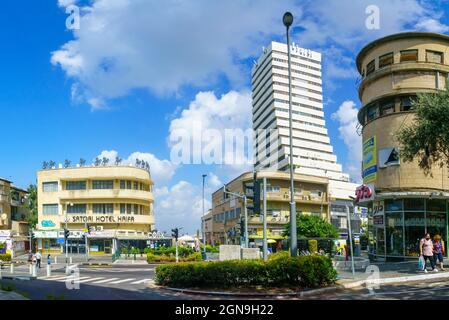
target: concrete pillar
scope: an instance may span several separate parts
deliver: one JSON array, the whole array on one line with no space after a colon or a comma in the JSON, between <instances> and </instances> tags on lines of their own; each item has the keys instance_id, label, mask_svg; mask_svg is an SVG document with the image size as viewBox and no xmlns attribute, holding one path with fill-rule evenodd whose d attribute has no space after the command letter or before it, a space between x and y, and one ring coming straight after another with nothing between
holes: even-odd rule
<instances>
[{"instance_id":1,"label":"concrete pillar","mask_svg":"<svg viewBox=\"0 0 449 320\"><path fill-rule=\"evenodd\" d=\"M47 267L47 271L46 269L47 273L47 277L50 277L51 275L51 265L48 264Z\"/></svg>"}]
</instances>

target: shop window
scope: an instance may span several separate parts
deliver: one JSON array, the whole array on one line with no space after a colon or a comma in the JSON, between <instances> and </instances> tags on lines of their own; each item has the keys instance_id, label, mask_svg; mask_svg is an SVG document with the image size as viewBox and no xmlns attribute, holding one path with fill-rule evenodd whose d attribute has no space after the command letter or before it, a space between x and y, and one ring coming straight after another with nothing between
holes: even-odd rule
<instances>
[{"instance_id":1,"label":"shop window","mask_svg":"<svg viewBox=\"0 0 449 320\"><path fill-rule=\"evenodd\" d=\"M419 242L423 237L425 233L425 221L424 212L404 212L405 246L405 256L419 256Z\"/></svg>"},{"instance_id":2,"label":"shop window","mask_svg":"<svg viewBox=\"0 0 449 320\"><path fill-rule=\"evenodd\" d=\"M400 52L400 62L418 61L418 50L405 50Z\"/></svg>"},{"instance_id":3,"label":"shop window","mask_svg":"<svg viewBox=\"0 0 449 320\"><path fill-rule=\"evenodd\" d=\"M374 72L375 70L375 60L373 60L367 64L366 69L366 76L367 76Z\"/></svg>"},{"instance_id":4,"label":"shop window","mask_svg":"<svg viewBox=\"0 0 449 320\"><path fill-rule=\"evenodd\" d=\"M427 212L426 215L426 232L430 233L430 234L432 238L437 234L441 236L445 241L446 239L445 235L447 234L447 226L446 213L444 212ZM447 243L444 244L447 245Z\"/></svg>"},{"instance_id":5,"label":"shop window","mask_svg":"<svg viewBox=\"0 0 449 320\"><path fill-rule=\"evenodd\" d=\"M377 105L373 105L368 108L367 115L367 121L369 121L373 120L379 116L379 109Z\"/></svg>"},{"instance_id":6,"label":"shop window","mask_svg":"<svg viewBox=\"0 0 449 320\"><path fill-rule=\"evenodd\" d=\"M393 54L392 52L387 54L386 54L379 57L379 68L382 68L389 65L393 64L394 60Z\"/></svg>"},{"instance_id":7,"label":"shop window","mask_svg":"<svg viewBox=\"0 0 449 320\"><path fill-rule=\"evenodd\" d=\"M401 99L401 111L408 111L413 109L412 101L412 97L404 97L402 98Z\"/></svg>"},{"instance_id":8,"label":"shop window","mask_svg":"<svg viewBox=\"0 0 449 320\"><path fill-rule=\"evenodd\" d=\"M403 209L403 204L402 200L388 199L390 200L385 200L385 210L388 211L402 211Z\"/></svg>"},{"instance_id":9,"label":"shop window","mask_svg":"<svg viewBox=\"0 0 449 320\"><path fill-rule=\"evenodd\" d=\"M426 202L426 211L433 211L442 212L446 212L446 201L442 199L428 199Z\"/></svg>"},{"instance_id":10,"label":"shop window","mask_svg":"<svg viewBox=\"0 0 449 320\"><path fill-rule=\"evenodd\" d=\"M443 53L441 52L436 51L426 50L426 60L427 62L443 64Z\"/></svg>"},{"instance_id":11,"label":"shop window","mask_svg":"<svg viewBox=\"0 0 449 320\"><path fill-rule=\"evenodd\" d=\"M424 210L424 199L404 199L404 210L409 211L420 211Z\"/></svg>"},{"instance_id":12,"label":"shop window","mask_svg":"<svg viewBox=\"0 0 449 320\"><path fill-rule=\"evenodd\" d=\"M394 113L395 102L394 99L390 99L388 100L382 101L380 105L380 112L381 116L383 116L389 114Z\"/></svg>"}]
</instances>

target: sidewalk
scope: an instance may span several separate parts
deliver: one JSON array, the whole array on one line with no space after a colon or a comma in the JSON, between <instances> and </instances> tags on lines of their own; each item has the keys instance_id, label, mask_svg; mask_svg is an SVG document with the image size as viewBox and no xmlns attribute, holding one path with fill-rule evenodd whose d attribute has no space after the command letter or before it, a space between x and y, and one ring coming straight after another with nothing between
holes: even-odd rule
<instances>
[{"instance_id":1,"label":"sidewalk","mask_svg":"<svg viewBox=\"0 0 449 320\"><path fill-rule=\"evenodd\" d=\"M99 263L108 264L106 263L112 264L112 255L88 255L88 263ZM82 254L68 254L69 262L71 257L72 263L86 263L86 255ZM59 263L64 264L66 260L65 254L51 254L52 263ZM13 259L16 262L28 262L28 255L26 254L17 257ZM44 266L47 262L47 255L43 255L42 263Z\"/></svg>"},{"instance_id":2,"label":"sidewalk","mask_svg":"<svg viewBox=\"0 0 449 320\"><path fill-rule=\"evenodd\" d=\"M30 300L23 296L16 293L15 292L5 291L0 290L0 300Z\"/></svg>"}]
</instances>

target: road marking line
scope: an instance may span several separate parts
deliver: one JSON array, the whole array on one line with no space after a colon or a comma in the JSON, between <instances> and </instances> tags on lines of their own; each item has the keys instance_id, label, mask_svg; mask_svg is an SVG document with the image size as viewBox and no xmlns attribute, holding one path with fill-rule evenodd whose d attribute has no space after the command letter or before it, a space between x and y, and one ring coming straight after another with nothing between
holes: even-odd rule
<instances>
[{"instance_id":1,"label":"road marking line","mask_svg":"<svg viewBox=\"0 0 449 320\"><path fill-rule=\"evenodd\" d=\"M139 284L147 282L151 280L152 279L142 279L144 280L140 280L130 283L133 284Z\"/></svg>"},{"instance_id":2,"label":"road marking line","mask_svg":"<svg viewBox=\"0 0 449 320\"><path fill-rule=\"evenodd\" d=\"M134 278L127 278L129 279L124 279L112 282L109 283L111 284L118 284L130 281L137 280Z\"/></svg>"},{"instance_id":3,"label":"road marking line","mask_svg":"<svg viewBox=\"0 0 449 320\"><path fill-rule=\"evenodd\" d=\"M69 276L64 279L58 280L54 280L58 282L73 281L78 281L84 279L91 278L89 277L81 277L77 278L72 276Z\"/></svg>"},{"instance_id":4,"label":"road marking line","mask_svg":"<svg viewBox=\"0 0 449 320\"><path fill-rule=\"evenodd\" d=\"M96 284L110 282L108 281L113 281L121 278L110 278L108 279L103 280L92 282Z\"/></svg>"},{"instance_id":5,"label":"road marking line","mask_svg":"<svg viewBox=\"0 0 449 320\"><path fill-rule=\"evenodd\" d=\"M67 276L62 276L64 277L58 276L54 277L48 277L45 279L49 280L53 280L51 281L63 279L67 278Z\"/></svg>"},{"instance_id":6,"label":"road marking line","mask_svg":"<svg viewBox=\"0 0 449 320\"><path fill-rule=\"evenodd\" d=\"M91 278L83 280L78 281L78 283L83 283L97 280L104 279L104 277L98 277L96 278Z\"/></svg>"}]
</instances>

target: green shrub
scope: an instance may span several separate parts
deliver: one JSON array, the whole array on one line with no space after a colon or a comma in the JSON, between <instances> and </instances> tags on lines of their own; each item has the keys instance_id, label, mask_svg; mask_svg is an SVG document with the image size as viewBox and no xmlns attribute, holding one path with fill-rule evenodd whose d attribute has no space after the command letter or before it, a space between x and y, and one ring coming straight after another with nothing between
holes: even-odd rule
<instances>
[{"instance_id":1,"label":"green shrub","mask_svg":"<svg viewBox=\"0 0 449 320\"><path fill-rule=\"evenodd\" d=\"M278 252L268 255L268 259L271 260L281 259L285 259L289 257L290 257L290 252L288 251L278 251Z\"/></svg>"},{"instance_id":2,"label":"green shrub","mask_svg":"<svg viewBox=\"0 0 449 320\"><path fill-rule=\"evenodd\" d=\"M310 239L309 241L308 239L308 244L309 252L312 254L316 254L318 251L318 241L314 239Z\"/></svg>"},{"instance_id":3,"label":"green shrub","mask_svg":"<svg viewBox=\"0 0 449 320\"><path fill-rule=\"evenodd\" d=\"M285 287L291 287L314 288L329 285L335 282L337 274L332 265L332 261L328 257L315 255L311 256L290 257L283 253L271 258L267 263L262 260L242 260L207 262L185 262L174 264L167 264L161 265L156 268L156 283L161 285L184 288L188 287L225 288L244 286Z\"/></svg>"},{"instance_id":4,"label":"green shrub","mask_svg":"<svg viewBox=\"0 0 449 320\"><path fill-rule=\"evenodd\" d=\"M6 262L10 262L11 260L11 255L9 254L0 254L0 261Z\"/></svg>"},{"instance_id":5,"label":"green shrub","mask_svg":"<svg viewBox=\"0 0 449 320\"><path fill-rule=\"evenodd\" d=\"M172 262L176 262L176 258L175 254L167 254L161 255L163 254L156 255L152 253L147 253L147 262L149 263ZM193 252L193 253L186 256L183 256L179 255L179 261L184 262L202 261L202 256L201 252Z\"/></svg>"}]
</instances>

